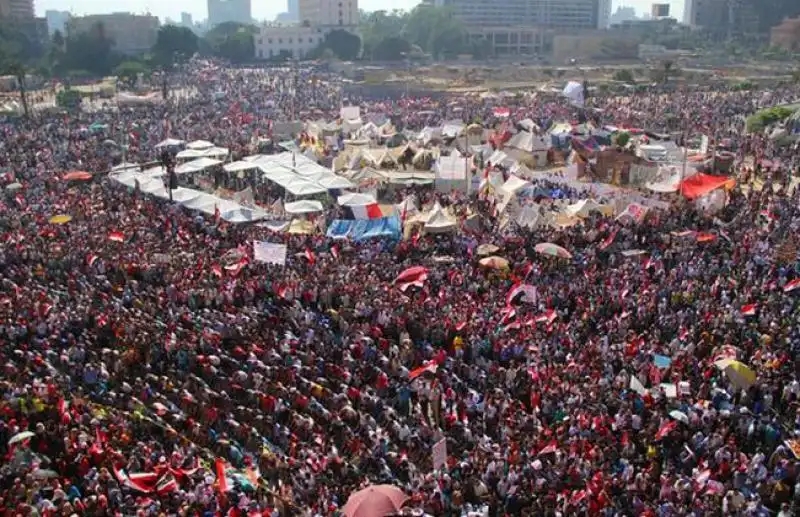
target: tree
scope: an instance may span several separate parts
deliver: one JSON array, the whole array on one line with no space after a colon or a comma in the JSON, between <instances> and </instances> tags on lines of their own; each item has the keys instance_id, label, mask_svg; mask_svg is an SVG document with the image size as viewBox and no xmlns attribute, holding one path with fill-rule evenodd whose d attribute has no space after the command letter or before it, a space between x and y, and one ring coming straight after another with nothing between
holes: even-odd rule
<instances>
[{"instance_id":1,"label":"tree","mask_svg":"<svg viewBox=\"0 0 800 517\"><path fill-rule=\"evenodd\" d=\"M635 82L633 74L630 70L625 69L621 69L616 71L613 76L613 80L621 82L631 84Z\"/></svg>"},{"instance_id":2,"label":"tree","mask_svg":"<svg viewBox=\"0 0 800 517\"><path fill-rule=\"evenodd\" d=\"M330 49L339 59L346 61L350 61L358 58L361 48L361 39L356 35L344 30L337 29L330 32L325 36L323 46Z\"/></svg>"},{"instance_id":3,"label":"tree","mask_svg":"<svg viewBox=\"0 0 800 517\"><path fill-rule=\"evenodd\" d=\"M411 52L411 45L409 41L399 36L391 36L381 40L372 50L371 55L372 59L383 61L398 61L403 59Z\"/></svg>"},{"instance_id":4,"label":"tree","mask_svg":"<svg viewBox=\"0 0 800 517\"><path fill-rule=\"evenodd\" d=\"M116 67L113 72L120 80L124 82L130 87L134 86L139 76L148 73L149 71L145 64L138 61L129 60L121 63Z\"/></svg>"},{"instance_id":5,"label":"tree","mask_svg":"<svg viewBox=\"0 0 800 517\"><path fill-rule=\"evenodd\" d=\"M107 36L104 26L99 23L88 31L70 35L66 40L63 65L65 70L85 70L96 76L105 76L109 74L119 59L113 52L113 40Z\"/></svg>"},{"instance_id":6,"label":"tree","mask_svg":"<svg viewBox=\"0 0 800 517\"><path fill-rule=\"evenodd\" d=\"M427 52L438 58L444 55L456 55L465 51L466 35L466 30L463 24L455 15L451 8L439 7L428 4L420 4L412 10L408 16L403 31L403 35L410 43L418 45Z\"/></svg>"},{"instance_id":7,"label":"tree","mask_svg":"<svg viewBox=\"0 0 800 517\"><path fill-rule=\"evenodd\" d=\"M400 10L388 11L382 10L369 13L362 13L360 18L359 33L361 35L363 55L372 59L378 59L372 55L379 44L380 45L383 40L400 37L408 18L408 13Z\"/></svg>"},{"instance_id":8,"label":"tree","mask_svg":"<svg viewBox=\"0 0 800 517\"><path fill-rule=\"evenodd\" d=\"M226 22L216 26L207 33L205 37L212 55L219 58L227 60L233 63L242 63L247 62L253 59L255 54L254 37L258 30L255 26L242 24L234 22Z\"/></svg>"},{"instance_id":9,"label":"tree","mask_svg":"<svg viewBox=\"0 0 800 517\"><path fill-rule=\"evenodd\" d=\"M17 89L19 94L24 116L29 117L29 110L26 87L26 74L27 76L26 58L23 35L19 34L14 34L10 31L4 30L0 34L0 74L5 75L11 75L15 78Z\"/></svg>"},{"instance_id":10,"label":"tree","mask_svg":"<svg viewBox=\"0 0 800 517\"><path fill-rule=\"evenodd\" d=\"M186 61L198 52L199 44L199 38L189 29L185 27L179 27L172 25L165 25L160 28L157 34L156 42L152 49L152 53L157 60L166 63L180 63Z\"/></svg>"}]
</instances>

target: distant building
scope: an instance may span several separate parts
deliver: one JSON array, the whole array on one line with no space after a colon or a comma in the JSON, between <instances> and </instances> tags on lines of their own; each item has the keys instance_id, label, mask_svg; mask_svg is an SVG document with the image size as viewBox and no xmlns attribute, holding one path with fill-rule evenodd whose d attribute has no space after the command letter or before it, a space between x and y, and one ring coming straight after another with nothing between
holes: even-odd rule
<instances>
[{"instance_id":1,"label":"distant building","mask_svg":"<svg viewBox=\"0 0 800 517\"><path fill-rule=\"evenodd\" d=\"M300 4L299 0L287 0L287 12L292 20L299 21L300 15Z\"/></svg>"},{"instance_id":2,"label":"distant building","mask_svg":"<svg viewBox=\"0 0 800 517\"><path fill-rule=\"evenodd\" d=\"M186 12L182 12L181 15L181 22L180 22L182 27L191 28L193 28L193 18L191 14L191 13Z\"/></svg>"},{"instance_id":3,"label":"distant building","mask_svg":"<svg viewBox=\"0 0 800 517\"><path fill-rule=\"evenodd\" d=\"M298 17L300 22L315 27L336 27L347 28L356 26L359 22L358 0L297 0L298 4Z\"/></svg>"},{"instance_id":4,"label":"distant building","mask_svg":"<svg viewBox=\"0 0 800 517\"><path fill-rule=\"evenodd\" d=\"M610 25L615 25L630 21L638 20L635 8L624 6L620 6L610 17Z\"/></svg>"},{"instance_id":5,"label":"distant building","mask_svg":"<svg viewBox=\"0 0 800 517\"><path fill-rule=\"evenodd\" d=\"M762 36L767 35L773 26L779 24L784 17L800 16L800 3L796 0L771 0L768 4L762 0L686 0L684 11L684 24L703 30L709 37L717 39L728 39L746 36Z\"/></svg>"},{"instance_id":6,"label":"distant building","mask_svg":"<svg viewBox=\"0 0 800 517\"><path fill-rule=\"evenodd\" d=\"M89 32L95 29L98 25L102 26L105 33L113 42L112 49L117 52L128 55L134 55L148 52L155 43L159 26L159 21L157 17L150 15L138 15L130 13L113 13L76 17L72 17L67 24L67 34L76 34Z\"/></svg>"},{"instance_id":7,"label":"distant building","mask_svg":"<svg viewBox=\"0 0 800 517\"><path fill-rule=\"evenodd\" d=\"M572 60L605 60L636 59L638 55L638 40L621 34L617 35L606 31L595 31L597 32L578 35L559 34L553 37L553 57L556 62L566 62Z\"/></svg>"},{"instance_id":8,"label":"distant building","mask_svg":"<svg viewBox=\"0 0 800 517\"><path fill-rule=\"evenodd\" d=\"M782 48L791 52L800 52L800 17L791 19L787 18L781 24L771 28L770 41L771 46Z\"/></svg>"},{"instance_id":9,"label":"distant building","mask_svg":"<svg viewBox=\"0 0 800 517\"><path fill-rule=\"evenodd\" d=\"M208 23L210 28L226 22L234 22L244 24L252 24L251 0L208 0L207 6L208 10Z\"/></svg>"},{"instance_id":10,"label":"distant building","mask_svg":"<svg viewBox=\"0 0 800 517\"><path fill-rule=\"evenodd\" d=\"M63 34L66 30L67 23L71 16L68 11L46 10L45 17L49 33L52 34L58 31Z\"/></svg>"},{"instance_id":11,"label":"distant building","mask_svg":"<svg viewBox=\"0 0 800 517\"><path fill-rule=\"evenodd\" d=\"M542 29L604 29L609 26L611 15L611 0L572 0L568 2L560 0L435 0L435 5L451 7L468 28L519 27L536 27Z\"/></svg>"},{"instance_id":12,"label":"distant building","mask_svg":"<svg viewBox=\"0 0 800 517\"><path fill-rule=\"evenodd\" d=\"M35 18L33 0L0 0L0 18L19 20L31 19Z\"/></svg>"},{"instance_id":13,"label":"distant building","mask_svg":"<svg viewBox=\"0 0 800 517\"><path fill-rule=\"evenodd\" d=\"M670 4L660 3L652 4L651 9L651 18L655 19L669 17L670 15Z\"/></svg>"},{"instance_id":14,"label":"distant building","mask_svg":"<svg viewBox=\"0 0 800 517\"><path fill-rule=\"evenodd\" d=\"M318 27L306 27L297 25L289 26L272 26L266 25L261 27L255 38L254 45L256 58L266 60L284 56L299 60L304 59L309 52L317 48L323 41L326 33L331 30Z\"/></svg>"}]
</instances>

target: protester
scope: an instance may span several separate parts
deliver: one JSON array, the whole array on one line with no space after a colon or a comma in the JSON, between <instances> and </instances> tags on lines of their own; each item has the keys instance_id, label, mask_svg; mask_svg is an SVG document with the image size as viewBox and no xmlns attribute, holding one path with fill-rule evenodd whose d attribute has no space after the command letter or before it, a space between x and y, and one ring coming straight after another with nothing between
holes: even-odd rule
<instances>
[{"instance_id":1,"label":"protester","mask_svg":"<svg viewBox=\"0 0 800 517\"><path fill-rule=\"evenodd\" d=\"M271 120L292 120L304 108L334 119L343 100L332 77L322 81L312 70L259 73L200 67L184 79L198 84L198 96L179 103L5 123L0 159L9 181L23 184L3 201L0 261L0 338L3 369L0 450L4 457L0 505L4 515L337 515L352 492L374 482L398 485L412 498L407 507L434 515L790 515L799 497L800 416L797 353L800 349L797 254L784 258L800 222L800 201L789 164L767 173L756 160L781 158L780 152L758 136L740 136L740 120L760 103L764 92L647 93L593 99L607 123L658 128L668 114L688 118L694 130L737 141L740 169L764 184L745 182L729 192L726 208L712 219L681 199L637 222L593 215L568 228L501 229L490 202L416 189L421 200L455 206L457 214L478 213L486 222L482 228L453 235L417 235L403 241L339 242L320 235L296 235L198 217L181 207L122 188L103 177L88 183L62 182L65 171L104 172L121 159L139 163L159 159L154 146L161 137L204 138L231 149L234 160L252 152L252 135L268 133ZM404 124L418 129L455 116L447 100L411 99L392 101L350 99L368 113L399 114ZM531 98L513 101L512 121L528 118L543 126L574 114L570 105ZM284 267L254 261L253 240L286 243L291 253ZM480 98L462 99L464 123L480 117L492 126L493 106ZM511 267L499 270L479 266L478 244L494 244ZM428 267L427 279L401 290L394 280L412 265ZM571 252L572 259L552 258L534 250L539 242L551 242ZM509 290L525 282L536 288L536 300L508 301ZM753 383L737 378L738 366L718 367L718 360L736 360L757 375ZM443 438L447 447L446 466L433 470L433 448ZM575 202L587 192L560 186L558 196ZM797 91L786 88L773 91L771 102L788 99ZM86 130L93 121L110 126L102 135ZM539 180L535 186L550 193L557 185ZM72 216L64 225L49 222L56 215Z\"/></svg>"}]
</instances>

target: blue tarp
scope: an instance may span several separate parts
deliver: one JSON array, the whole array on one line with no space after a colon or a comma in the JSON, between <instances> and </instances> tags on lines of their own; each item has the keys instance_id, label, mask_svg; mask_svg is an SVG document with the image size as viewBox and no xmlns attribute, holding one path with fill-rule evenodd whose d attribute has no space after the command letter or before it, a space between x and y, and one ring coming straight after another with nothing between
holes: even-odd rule
<instances>
[{"instance_id":1,"label":"blue tarp","mask_svg":"<svg viewBox=\"0 0 800 517\"><path fill-rule=\"evenodd\" d=\"M336 220L332 221L328 228L327 237L334 239L350 239L354 241L360 241L377 237L387 237L395 239L400 239L401 235L401 228L399 216L395 216L375 219L351 220Z\"/></svg>"}]
</instances>

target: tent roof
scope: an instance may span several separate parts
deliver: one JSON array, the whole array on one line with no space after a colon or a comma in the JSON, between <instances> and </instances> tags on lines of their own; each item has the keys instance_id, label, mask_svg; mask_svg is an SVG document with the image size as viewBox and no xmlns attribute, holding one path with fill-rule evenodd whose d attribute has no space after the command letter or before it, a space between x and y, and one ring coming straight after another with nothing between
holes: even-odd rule
<instances>
[{"instance_id":1,"label":"tent roof","mask_svg":"<svg viewBox=\"0 0 800 517\"><path fill-rule=\"evenodd\" d=\"M729 185L731 186L735 185L735 179L724 176L715 176L702 173L698 173L685 179L680 184L680 191L687 199L696 199L718 188Z\"/></svg>"}]
</instances>

